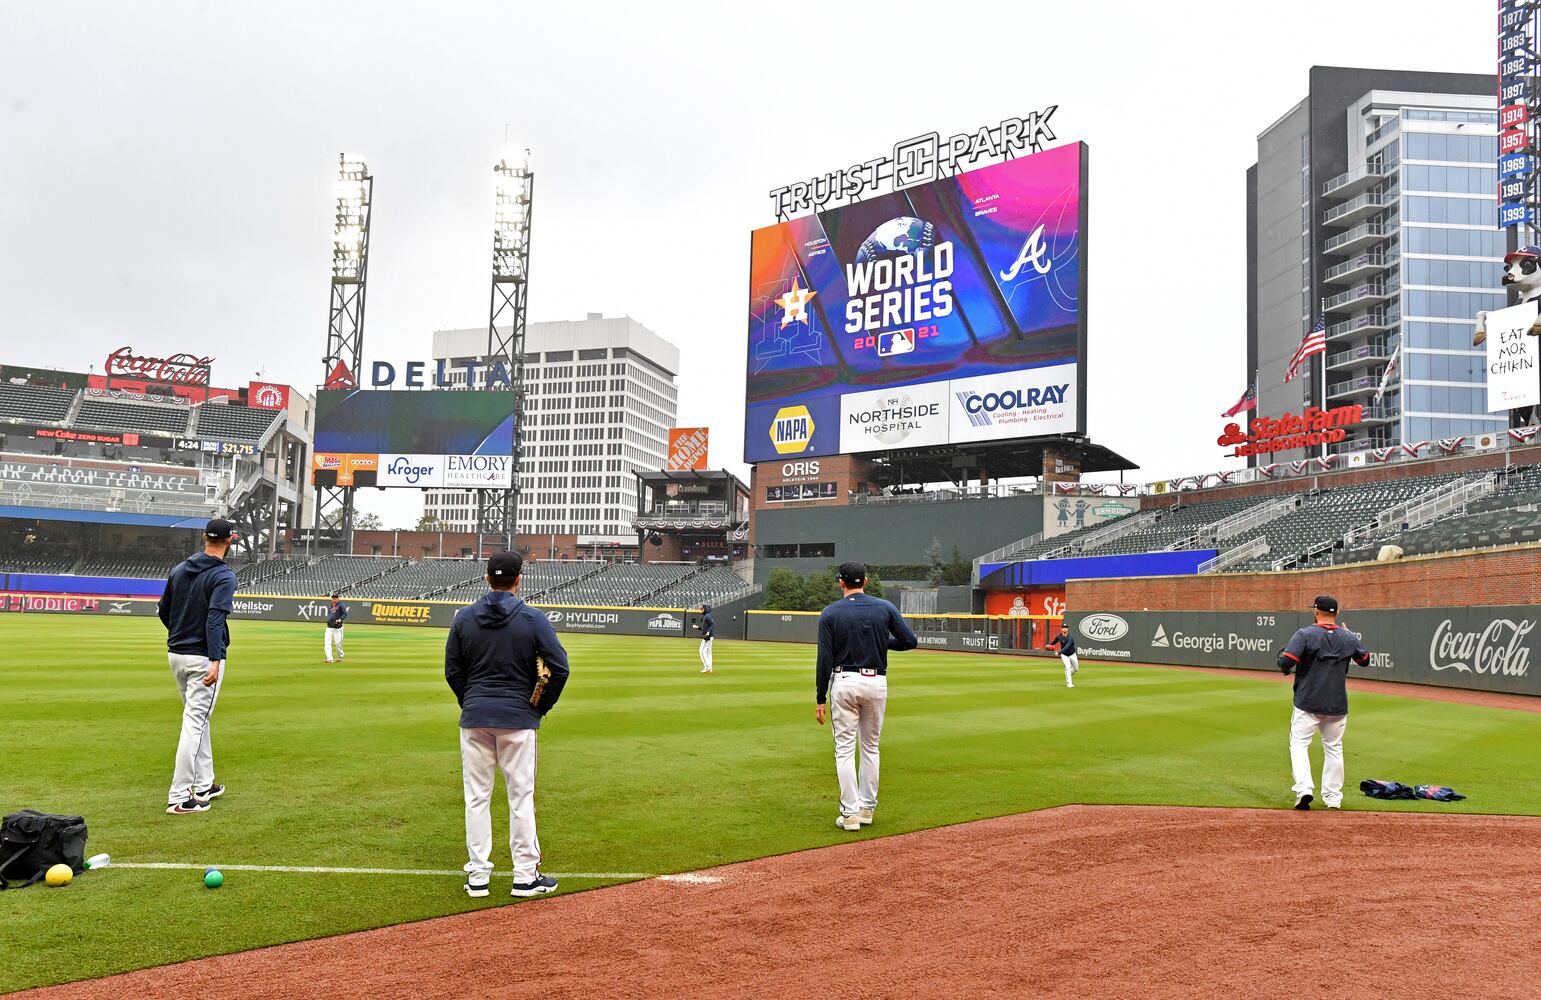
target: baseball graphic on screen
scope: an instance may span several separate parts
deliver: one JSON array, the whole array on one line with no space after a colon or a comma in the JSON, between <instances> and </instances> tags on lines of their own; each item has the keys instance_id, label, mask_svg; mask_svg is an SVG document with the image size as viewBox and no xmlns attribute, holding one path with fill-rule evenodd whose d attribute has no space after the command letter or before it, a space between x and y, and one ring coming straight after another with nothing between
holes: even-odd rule
<instances>
[{"instance_id":1,"label":"baseball graphic on screen","mask_svg":"<svg viewBox=\"0 0 1541 1000\"><path fill-rule=\"evenodd\" d=\"M933 246L936 241L935 226L931 223L914 217L902 216L887 221L880 225L864 240L857 254L857 262L866 262L878 258L903 254L914 254Z\"/></svg>"}]
</instances>

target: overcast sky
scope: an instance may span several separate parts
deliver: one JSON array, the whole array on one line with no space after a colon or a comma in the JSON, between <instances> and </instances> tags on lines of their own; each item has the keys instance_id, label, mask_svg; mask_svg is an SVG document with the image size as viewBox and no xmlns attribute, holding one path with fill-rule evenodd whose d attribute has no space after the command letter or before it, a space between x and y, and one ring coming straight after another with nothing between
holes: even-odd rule
<instances>
[{"instance_id":1,"label":"overcast sky","mask_svg":"<svg viewBox=\"0 0 1541 1000\"><path fill-rule=\"evenodd\" d=\"M1496 24L1492 0L1340 0L1258 6L1235 3L624 3L89 3L10 0L0 7L0 344L5 361L81 369L125 343L143 354L211 353L216 383L240 385L255 373L305 387L318 382L326 332L332 179L338 151L362 154L376 176L365 357L427 357L432 329L486 324L492 162L530 146L536 175L530 303L532 321L627 313L681 347L680 423L711 426L714 466L740 463L749 230L773 222L770 188L888 152L896 140L932 130L950 135L1056 104L1056 136L1090 144L1090 435L1144 467L1131 478L1150 479L1222 468L1218 415L1245 389L1244 178L1259 133L1303 96L1311 64L1493 73ZM400 519L409 499L370 493L364 505Z\"/></svg>"}]
</instances>

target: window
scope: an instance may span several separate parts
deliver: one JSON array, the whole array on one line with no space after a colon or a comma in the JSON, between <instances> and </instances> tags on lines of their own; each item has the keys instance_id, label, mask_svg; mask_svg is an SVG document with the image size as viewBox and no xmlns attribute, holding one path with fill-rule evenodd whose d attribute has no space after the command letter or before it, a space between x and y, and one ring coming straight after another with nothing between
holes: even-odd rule
<instances>
[{"instance_id":1,"label":"window","mask_svg":"<svg viewBox=\"0 0 1541 1000\"><path fill-rule=\"evenodd\" d=\"M1403 231L1404 250L1409 253L1423 253L1494 258L1501 258L1505 253L1505 233L1498 231L1470 230L1457 230L1416 226L1408 226ZM1500 272L1493 270L1494 278L1489 280L1489 284L1496 280Z\"/></svg>"},{"instance_id":2,"label":"window","mask_svg":"<svg viewBox=\"0 0 1541 1000\"><path fill-rule=\"evenodd\" d=\"M1403 138L1405 146L1405 160L1421 160L1467 162L1494 162L1497 157L1497 137L1492 136L1406 132Z\"/></svg>"},{"instance_id":3,"label":"window","mask_svg":"<svg viewBox=\"0 0 1541 1000\"><path fill-rule=\"evenodd\" d=\"M1404 262L1403 284L1466 287L1488 290L1494 288L1496 276L1494 265L1478 262L1416 259L1412 258Z\"/></svg>"},{"instance_id":4,"label":"window","mask_svg":"<svg viewBox=\"0 0 1541 1000\"><path fill-rule=\"evenodd\" d=\"M1435 197L1420 195L1412 195L1405 198L1406 218L1409 222L1428 222L1459 225L1477 225L1496 228L1496 202L1488 199Z\"/></svg>"},{"instance_id":5,"label":"window","mask_svg":"<svg viewBox=\"0 0 1541 1000\"><path fill-rule=\"evenodd\" d=\"M798 553L800 558L832 558L835 553L835 546L833 542L819 542L817 543L801 543L798 547Z\"/></svg>"},{"instance_id":6,"label":"window","mask_svg":"<svg viewBox=\"0 0 1541 1000\"><path fill-rule=\"evenodd\" d=\"M1474 320L1477 311L1504 308L1506 296L1502 293L1422 291L1412 290L1403 292L1404 300L1403 310L1406 315L1425 317L1445 317Z\"/></svg>"},{"instance_id":7,"label":"window","mask_svg":"<svg viewBox=\"0 0 1541 1000\"><path fill-rule=\"evenodd\" d=\"M1479 194L1487 195L1495 192L1497 183L1496 168L1410 164L1405 167L1403 173L1403 186L1405 190Z\"/></svg>"}]
</instances>

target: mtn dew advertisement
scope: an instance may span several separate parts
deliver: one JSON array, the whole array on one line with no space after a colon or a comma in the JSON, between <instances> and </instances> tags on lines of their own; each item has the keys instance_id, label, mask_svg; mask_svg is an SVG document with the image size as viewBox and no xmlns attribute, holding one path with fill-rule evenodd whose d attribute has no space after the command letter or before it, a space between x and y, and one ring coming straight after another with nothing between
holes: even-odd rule
<instances>
[{"instance_id":1,"label":"mtn dew advertisement","mask_svg":"<svg viewBox=\"0 0 1541 1000\"><path fill-rule=\"evenodd\" d=\"M1086 211L1086 146L1077 142L759 229L752 234L745 460L867 452L1084 432L1085 270L1082 259Z\"/></svg>"}]
</instances>

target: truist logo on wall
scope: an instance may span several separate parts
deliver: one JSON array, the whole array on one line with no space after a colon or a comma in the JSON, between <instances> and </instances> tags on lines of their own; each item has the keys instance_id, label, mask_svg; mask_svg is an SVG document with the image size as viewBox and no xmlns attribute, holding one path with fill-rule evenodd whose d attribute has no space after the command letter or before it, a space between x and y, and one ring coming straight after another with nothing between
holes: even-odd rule
<instances>
[{"instance_id":1,"label":"truist logo on wall","mask_svg":"<svg viewBox=\"0 0 1541 1000\"><path fill-rule=\"evenodd\" d=\"M124 346L114 351L106 359L105 372L108 377L118 376L147 379L151 381L198 386L208 386L212 357L200 356L187 353L179 353L163 358L135 355L130 347Z\"/></svg>"},{"instance_id":2,"label":"truist logo on wall","mask_svg":"<svg viewBox=\"0 0 1541 1000\"><path fill-rule=\"evenodd\" d=\"M1457 631L1451 619L1445 619L1436 629L1430 645L1430 666L1435 671L1455 670L1462 673L1523 676L1527 673L1529 649L1523 640L1536 628L1538 620L1495 619L1480 631Z\"/></svg>"}]
</instances>

